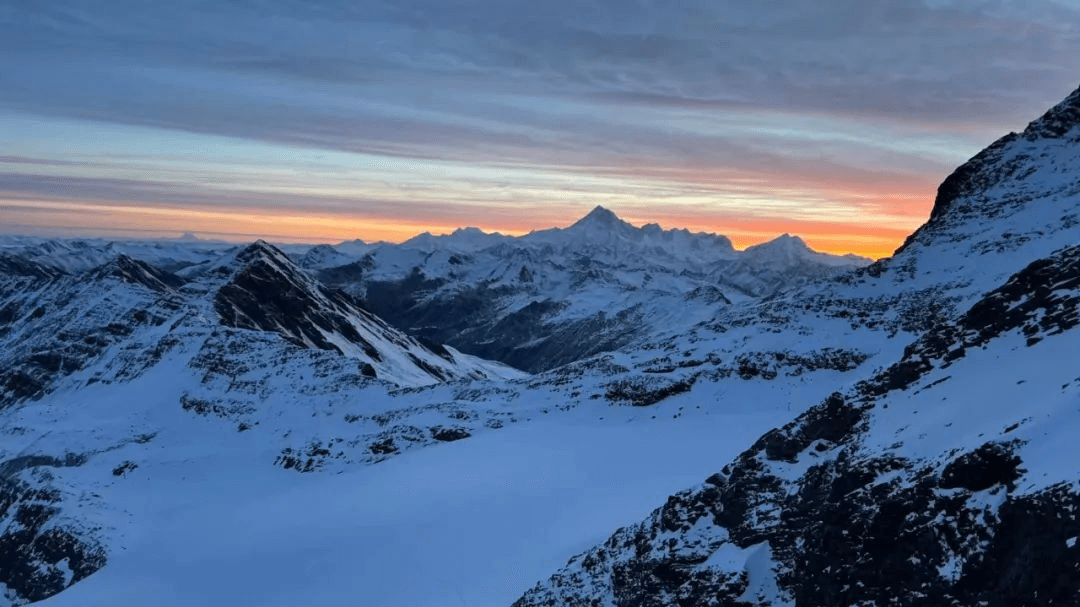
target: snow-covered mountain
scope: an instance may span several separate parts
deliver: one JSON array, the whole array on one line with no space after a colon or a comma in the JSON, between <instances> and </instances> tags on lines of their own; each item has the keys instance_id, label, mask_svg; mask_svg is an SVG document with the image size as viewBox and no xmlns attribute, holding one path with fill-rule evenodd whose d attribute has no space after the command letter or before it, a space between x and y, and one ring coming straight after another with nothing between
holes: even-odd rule
<instances>
[{"instance_id":1,"label":"snow-covered mountain","mask_svg":"<svg viewBox=\"0 0 1080 607\"><path fill-rule=\"evenodd\" d=\"M138 244L150 258L113 255L89 267L31 252L44 241L9 243L0 259L0 339L4 340L0 427L0 596L15 604L48 597L49 606L128 603L224 605L247 604L516 605L1041 605L1078 603L1080 460L1070 446L1079 420L1080 378L1070 362L1080 343L1080 239L1071 218L1080 212L1080 91L1018 134L1000 140L944 181L930 220L891 258L845 273L792 236L739 253L722 237L631 226L600 208L571 227L512 238L469 230L392 247L356 243L282 251L260 242L245 248L185 241L186 255ZM380 296L443 316L496 309L464 325L479 327L501 313L506 334L550 343L560 314L636 309L649 327L599 353L530 376L405 337L326 282L359 288L374 312ZM574 334L585 342L605 333L585 326ZM538 322L513 315L530 307Z\"/></svg>"},{"instance_id":2,"label":"snow-covered mountain","mask_svg":"<svg viewBox=\"0 0 1080 607\"><path fill-rule=\"evenodd\" d=\"M1080 233L1076 229L1080 200L1080 94L1079 90L1018 134L1006 135L954 172L941 186L930 220L892 257L844 279L791 293L770 305L788 331L800 305L829 316L843 310L855 326L875 326L885 319L873 303L918 296L925 307L924 330L888 365L837 384L835 391L789 424L766 433L745 452L697 486L674 495L647 519L619 530L525 594L515 605L1051 605L1080 603L1080 519L1080 456L1069 446L1080 418L1080 377L1070 360L1080 345Z\"/></svg>"},{"instance_id":3,"label":"snow-covered mountain","mask_svg":"<svg viewBox=\"0 0 1080 607\"><path fill-rule=\"evenodd\" d=\"M343 293L322 286L276 248L261 241L176 275L122 254L96 268L73 273L9 255L0 258L4 270L0 308L0 409L4 439L0 452L0 581L11 601L43 598L101 566L105 556L84 519L76 517L70 528L62 523L73 506L87 501L52 488L50 467L81 466L93 457L134 444L146 445L178 415L224 420L234 433L265 426L279 453L271 461L284 468L312 469L306 450L323 453L308 443L290 447L292 433L302 431L316 408L365 395L466 379L517 379L524 373L434 344L424 345L387 325ZM453 429L434 427L415 442L440 442L455 437ZM135 462L122 462L113 471L118 477ZM200 441L197 430L179 442ZM64 436L49 448L48 435ZM283 426L276 417L291 420Z\"/></svg>"},{"instance_id":4,"label":"snow-covered mountain","mask_svg":"<svg viewBox=\"0 0 1080 607\"><path fill-rule=\"evenodd\" d=\"M871 260L852 255L838 256L811 251L800 238L785 234L772 241L737 251L726 236L662 229L657 223L635 228L600 206L569 227L536 231L519 238L464 227L444 237L425 233L400 244L349 242L333 245L282 245L278 247L326 285L345 291L363 302L366 308L392 325L425 342L447 344L468 353L535 373L641 341L657 332L685 328L716 316L718 307L758 300L792 287L868 265ZM179 275L193 274L240 248L227 243L186 239L167 241L46 240L31 238L10 238L0 244L10 254L65 272L79 272L101 265L122 254Z\"/></svg>"},{"instance_id":5,"label":"snow-covered mountain","mask_svg":"<svg viewBox=\"0 0 1080 607\"><path fill-rule=\"evenodd\" d=\"M49 393L81 376L84 382L110 381L135 375L157 362L173 347L226 334L233 341L265 341L267 334L276 334L285 344L346 355L362 375L412 387L460 377L517 377L521 373L438 346L425 346L387 325L348 296L322 286L271 245L261 241L178 276L122 254L94 269L72 274L9 256L3 303L2 404L7 405ZM86 377L85 370L103 360L107 368Z\"/></svg>"},{"instance_id":6,"label":"snow-covered mountain","mask_svg":"<svg viewBox=\"0 0 1080 607\"><path fill-rule=\"evenodd\" d=\"M330 257L334 263L316 263L321 280L361 297L373 311L409 333L531 371L541 371L634 343L665 329L686 328L716 315L717 307L760 299L786 288L867 265L870 260L853 256L835 256L811 251L800 239L786 235L768 243L737 252L725 236L661 229L656 223L635 228L599 206L569 227L538 231L516 238L464 228L446 236L422 235L400 245L377 246L352 263L340 264L340 257Z\"/></svg>"}]
</instances>

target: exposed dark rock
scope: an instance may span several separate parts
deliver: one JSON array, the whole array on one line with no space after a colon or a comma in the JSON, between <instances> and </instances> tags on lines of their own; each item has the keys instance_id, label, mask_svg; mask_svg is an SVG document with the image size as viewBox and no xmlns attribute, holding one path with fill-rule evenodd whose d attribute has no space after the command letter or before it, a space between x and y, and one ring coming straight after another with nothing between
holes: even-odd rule
<instances>
[{"instance_id":1,"label":"exposed dark rock","mask_svg":"<svg viewBox=\"0 0 1080 607\"><path fill-rule=\"evenodd\" d=\"M1046 160L1034 157L1020 144L1041 139L1080 142L1080 88L1063 101L1029 124L1022 134L1011 133L999 139L959 167L943 181L939 188L929 221L908 237L895 254L900 253L912 245L943 229L949 224L959 222L973 216L993 218L1012 206L1028 203L1028 199L1008 200L987 197L986 193L1000 183L1021 183L1049 167Z\"/></svg>"},{"instance_id":2,"label":"exposed dark rock","mask_svg":"<svg viewBox=\"0 0 1080 607\"><path fill-rule=\"evenodd\" d=\"M378 357L377 350L360 336L345 315L357 307L344 293L324 290L289 263L284 253L261 241L238 253L237 260L243 265L230 282L219 289L215 297L215 308L225 326L276 332L299 346L339 351L339 347L327 339L324 332L339 334L349 341L362 347L369 356Z\"/></svg>"},{"instance_id":3,"label":"exposed dark rock","mask_svg":"<svg viewBox=\"0 0 1080 607\"><path fill-rule=\"evenodd\" d=\"M863 418L864 411L848 404L842 394L834 393L823 403L810 409L795 421L780 429L771 430L758 440L752 448L763 450L766 458L772 460L795 461L798 455L816 441L822 440L837 444L849 437Z\"/></svg>"},{"instance_id":4,"label":"exposed dark rock","mask_svg":"<svg viewBox=\"0 0 1080 607\"><path fill-rule=\"evenodd\" d=\"M6 253L0 253L0 276L27 278L33 280L39 284L57 279L65 274L61 271L41 264L26 258Z\"/></svg>"},{"instance_id":5,"label":"exposed dark rock","mask_svg":"<svg viewBox=\"0 0 1080 607\"><path fill-rule=\"evenodd\" d=\"M106 553L89 532L56 522L63 506L60 493L44 484L32 484L17 477L20 471L45 466L77 466L86 461L83 456L70 454L62 458L47 456L26 456L0 462L0 520L10 521L0 533L0 584L4 585L9 596L18 603L39 601L52 596L100 569L106 563Z\"/></svg>"},{"instance_id":6,"label":"exposed dark rock","mask_svg":"<svg viewBox=\"0 0 1080 607\"><path fill-rule=\"evenodd\" d=\"M860 391L864 396L871 397L910 387L932 369L948 367L969 349L982 347L990 341L1012 331L1020 331L1027 339L1027 345L1033 345L1045 336L1057 334L1080 325L1080 246L1074 246L1059 251L1049 258L1035 261L1009 278L1004 285L986 294L954 322L939 322L905 349L903 358L875 377L861 384Z\"/></svg>"},{"instance_id":7,"label":"exposed dark rock","mask_svg":"<svg viewBox=\"0 0 1080 607\"><path fill-rule=\"evenodd\" d=\"M1014 455L1009 445L1000 443L986 443L971 453L967 453L950 462L941 473L940 487L948 489L961 488L973 491L985 490L1000 484L1012 488L1013 484L1022 474L1020 458Z\"/></svg>"},{"instance_id":8,"label":"exposed dark rock","mask_svg":"<svg viewBox=\"0 0 1080 607\"><path fill-rule=\"evenodd\" d=\"M612 402L629 404L638 407L651 406L671 396L687 392L691 389L694 383L694 377L677 380L671 380L666 378L643 376L639 376L618 380L608 385L604 396Z\"/></svg>"},{"instance_id":9,"label":"exposed dark rock","mask_svg":"<svg viewBox=\"0 0 1080 607\"><path fill-rule=\"evenodd\" d=\"M399 450L396 447L392 438L387 438L371 444L368 447L372 454L381 455L387 455L395 453Z\"/></svg>"},{"instance_id":10,"label":"exposed dark rock","mask_svg":"<svg viewBox=\"0 0 1080 607\"><path fill-rule=\"evenodd\" d=\"M447 427L438 426L431 428L431 435L433 439L442 442L451 442L471 437L471 433L467 430L463 428Z\"/></svg>"},{"instance_id":11,"label":"exposed dark rock","mask_svg":"<svg viewBox=\"0 0 1080 607\"><path fill-rule=\"evenodd\" d=\"M333 455L329 445L315 440L302 449L284 448L275 459L274 464L280 466L284 469L304 473L313 472L321 468L326 459Z\"/></svg>"},{"instance_id":12,"label":"exposed dark rock","mask_svg":"<svg viewBox=\"0 0 1080 607\"><path fill-rule=\"evenodd\" d=\"M95 281L105 278L113 278L134 284L138 284L158 293L164 293L182 285L184 281L171 273L165 272L149 264L124 255L121 255L93 272L91 276Z\"/></svg>"},{"instance_id":13,"label":"exposed dark rock","mask_svg":"<svg viewBox=\"0 0 1080 607\"><path fill-rule=\"evenodd\" d=\"M138 466L137 464L128 460L123 462L112 470L112 474L119 477L126 476L127 473L135 470Z\"/></svg>"}]
</instances>

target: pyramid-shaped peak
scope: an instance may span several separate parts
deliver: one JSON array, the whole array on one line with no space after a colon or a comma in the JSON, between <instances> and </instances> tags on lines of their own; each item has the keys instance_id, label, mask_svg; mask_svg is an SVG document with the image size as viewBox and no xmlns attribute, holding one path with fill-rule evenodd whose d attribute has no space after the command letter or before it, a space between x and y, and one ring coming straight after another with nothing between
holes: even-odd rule
<instances>
[{"instance_id":1,"label":"pyramid-shaped peak","mask_svg":"<svg viewBox=\"0 0 1080 607\"><path fill-rule=\"evenodd\" d=\"M266 241L262 239L258 239L246 247L245 246L244 251L280 251L277 248Z\"/></svg>"},{"instance_id":2,"label":"pyramid-shaped peak","mask_svg":"<svg viewBox=\"0 0 1080 607\"><path fill-rule=\"evenodd\" d=\"M236 259L242 263L250 263L261 259L268 260L273 260L279 263L291 263L286 254L282 251L264 240L260 239L240 250L236 255Z\"/></svg>"},{"instance_id":3,"label":"pyramid-shaped peak","mask_svg":"<svg viewBox=\"0 0 1080 607\"><path fill-rule=\"evenodd\" d=\"M575 223L572 227L585 226L604 226L629 225L624 222L612 211L602 206L598 205L586 215Z\"/></svg>"}]
</instances>

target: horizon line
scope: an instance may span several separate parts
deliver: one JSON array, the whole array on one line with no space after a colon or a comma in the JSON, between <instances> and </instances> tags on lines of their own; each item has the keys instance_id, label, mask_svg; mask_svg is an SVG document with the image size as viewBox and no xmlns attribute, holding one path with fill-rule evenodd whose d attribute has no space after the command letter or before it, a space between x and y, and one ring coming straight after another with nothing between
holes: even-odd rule
<instances>
[{"instance_id":1,"label":"horizon line","mask_svg":"<svg viewBox=\"0 0 1080 607\"><path fill-rule=\"evenodd\" d=\"M180 241L235 244L265 240L274 244L298 246L339 245L355 242L371 245L401 245L420 236L447 237L461 230L476 230L485 235L519 238L535 233L555 229L566 230L598 210L608 211L623 223L639 230L651 225L659 226L664 232L681 231L696 235L713 236L727 239L737 251L774 241L785 236L796 237L816 252L840 256L849 255L874 260L890 257L895 253L895 247L885 256L873 256L833 247L821 247L810 243L821 239L788 230L775 232L772 236L752 238L739 238L740 245L730 235L715 231L695 230L688 226L671 227L652 221L638 224L628 220L603 205L596 205L593 209L566 224L528 230L489 229L478 225L465 225L453 227L426 229L398 239L356 237L340 239L328 236L302 235L282 233L151 227L130 227L79 225L58 227L35 224L5 224L0 227L0 236L11 238L32 238L66 240L88 239L112 241ZM859 240L858 234L846 234L847 239Z\"/></svg>"}]
</instances>

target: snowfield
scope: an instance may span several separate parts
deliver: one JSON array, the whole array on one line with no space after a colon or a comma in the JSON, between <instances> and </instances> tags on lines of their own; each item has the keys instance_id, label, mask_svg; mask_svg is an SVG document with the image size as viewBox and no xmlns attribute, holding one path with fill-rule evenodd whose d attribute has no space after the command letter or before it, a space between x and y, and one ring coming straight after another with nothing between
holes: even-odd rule
<instances>
[{"instance_id":1,"label":"snowfield","mask_svg":"<svg viewBox=\"0 0 1080 607\"><path fill-rule=\"evenodd\" d=\"M604 539L610 527L637 521L674 490L695 483L738 453L745 443L790 415L785 407L768 410L687 415L671 420L672 405L643 410L604 406L598 410L579 409L396 457L375 465L328 474L300 475L267 465L273 458L255 433L214 432L203 422L176 415L152 441L153 458L122 477L111 477L113 462L136 456L121 449L92 459L85 467L62 470L62 477L76 486L96 486L94 500L108 504L110 515L99 522L111 528L108 566L42 605L143 604L166 606L259 605L269 606L361 604L422 607L508 605L526 588L563 564L568 556ZM187 443L192 435L201 435L202 444Z\"/></svg>"}]
</instances>

